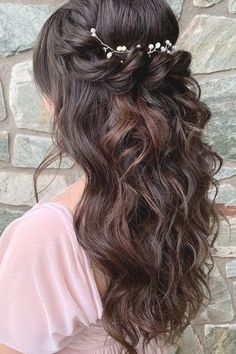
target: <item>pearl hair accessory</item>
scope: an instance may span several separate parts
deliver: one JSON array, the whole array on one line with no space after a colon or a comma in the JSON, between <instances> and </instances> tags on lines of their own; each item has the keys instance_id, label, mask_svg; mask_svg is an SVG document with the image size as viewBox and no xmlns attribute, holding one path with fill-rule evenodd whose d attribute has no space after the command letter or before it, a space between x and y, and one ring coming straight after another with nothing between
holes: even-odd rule
<instances>
[{"instance_id":1,"label":"pearl hair accessory","mask_svg":"<svg viewBox=\"0 0 236 354\"><path fill-rule=\"evenodd\" d=\"M166 45L165 46L161 46L161 43L159 42L156 43L154 47L154 44L149 44L149 46L148 46L150 50L149 50L148 54L154 53L153 52L158 50L160 47L160 51L162 52L166 51L167 53L171 54L175 51L176 47L175 45L171 45L173 44L168 40L165 41ZM169 49L170 47L171 49L171 50Z\"/></svg>"},{"instance_id":2,"label":"pearl hair accessory","mask_svg":"<svg viewBox=\"0 0 236 354\"><path fill-rule=\"evenodd\" d=\"M119 45L115 50L109 46L104 43L103 42L97 35L96 30L95 28L91 28L90 33L91 31L91 36L92 36L98 39L103 46L103 49L105 52L108 60L112 57L113 53L128 53L132 51L126 48L128 47ZM162 47L160 42L158 42L154 45L155 44L149 44L148 49L149 47L149 51L147 53L150 58L152 53L156 51L159 52L165 52L165 51L170 54L171 54L175 51L176 47L168 40L165 41L166 45ZM139 43L136 47L140 50L142 48L140 44ZM123 62L123 60L120 61Z\"/></svg>"}]
</instances>

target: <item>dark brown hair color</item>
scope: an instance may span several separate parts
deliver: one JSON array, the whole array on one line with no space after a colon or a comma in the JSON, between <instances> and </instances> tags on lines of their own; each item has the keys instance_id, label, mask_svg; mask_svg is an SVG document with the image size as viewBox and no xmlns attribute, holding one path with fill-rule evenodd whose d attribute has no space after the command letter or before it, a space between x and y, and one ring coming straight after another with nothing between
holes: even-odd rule
<instances>
[{"instance_id":1,"label":"dark brown hair color","mask_svg":"<svg viewBox=\"0 0 236 354\"><path fill-rule=\"evenodd\" d=\"M190 66L192 57L190 52L178 48L173 54L155 52L150 58L144 50L134 49L139 43L144 48L151 43L170 41L174 45L179 35L178 21L168 3L162 0L73 0L59 7L48 19L43 26L36 41L33 54L33 66L35 82L43 94L53 102L52 138L55 145L52 151L38 167L34 176L34 184L37 195L36 180L44 169L59 157L68 156L82 168L86 177L86 185L74 216L74 227L78 241L98 267L109 279L107 289L102 298L104 309L102 319L106 332L121 344L126 353L137 354L136 346L142 337L143 353L149 341L163 338L166 343L174 343L195 317L206 299L210 299L208 279L214 263L212 253L214 242L219 232L220 215L224 216L215 202L219 184L214 176L222 166L222 159L204 139L205 127L211 117L210 108L200 100L201 90L197 80L192 77ZM99 38L113 48L123 45L134 50L127 54L114 54L111 59L107 59L101 44L90 32L91 27L96 28ZM215 190L214 198L209 197L209 190Z\"/></svg>"}]
</instances>

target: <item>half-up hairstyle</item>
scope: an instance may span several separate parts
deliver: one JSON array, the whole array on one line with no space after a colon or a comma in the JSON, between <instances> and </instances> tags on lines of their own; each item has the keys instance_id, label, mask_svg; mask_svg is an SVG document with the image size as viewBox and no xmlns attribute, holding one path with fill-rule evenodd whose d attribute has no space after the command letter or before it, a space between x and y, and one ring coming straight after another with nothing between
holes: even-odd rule
<instances>
[{"instance_id":1,"label":"half-up hairstyle","mask_svg":"<svg viewBox=\"0 0 236 354\"><path fill-rule=\"evenodd\" d=\"M91 36L90 29L95 27L100 38L113 49L122 44L131 49L139 44L143 47L158 41L164 43L167 38L174 45L179 35L178 21L166 0L73 0L58 8L44 24L34 48L33 63L35 82L45 97L49 98L54 104L52 136L57 148L38 166L34 176L34 184L37 195L36 180L43 169L59 157L70 156L84 171L86 182L82 197L78 202L74 218L74 226L78 241L96 265L109 279L106 290L102 296L104 309L102 319L105 331L125 348L125 353L137 354L135 347L143 337L143 349L152 340L164 339L165 343L174 343L195 317L206 299L210 299L208 280L214 262L211 251L219 231L220 215L224 216L214 201L218 191L217 181L214 176L222 166L222 159L203 139L204 129L211 117L211 110L200 100L201 90L197 81L190 75L191 53L177 48L174 54L154 52L150 58L143 50L134 50L127 54L115 54L108 60L98 40ZM215 188L215 197L210 199L208 191Z\"/></svg>"}]
</instances>

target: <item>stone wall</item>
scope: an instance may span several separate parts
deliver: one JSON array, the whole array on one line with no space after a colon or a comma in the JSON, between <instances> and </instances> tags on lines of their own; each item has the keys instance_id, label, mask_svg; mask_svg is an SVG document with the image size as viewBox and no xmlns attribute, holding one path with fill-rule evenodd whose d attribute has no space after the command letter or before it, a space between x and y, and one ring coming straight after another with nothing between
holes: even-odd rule
<instances>
[{"instance_id":1,"label":"stone wall","mask_svg":"<svg viewBox=\"0 0 236 354\"><path fill-rule=\"evenodd\" d=\"M0 228L2 232L7 224L23 213L35 203L33 191L32 175L34 170L48 150L51 144L50 131L50 118L42 103L41 95L35 90L32 79L32 45L41 26L52 11L63 2L58 1L22 0L0 1ZM236 206L236 33L236 0L168 0L179 20L180 28L180 36L176 46L191 51L193 56L192 71L202 87L202 98L211 108L213 115L207 131L211 143L224 159L224 166L216 177L220 182L220 191L217 201L228 206ZM192 324L184 333L183 340L178 346L170 348L170 353L187 354L236 354L236 215L229 218L231 225L231 236L228 225L222 222L220 236L216 244L215 257L216 265L211 277L212 300L210 306L196 318ZM40 179L39 190L49 186L40 194L40 198L49 198L79 178L80 172L70 159L64 159L61 168L53 181L58 164L56 163L48 167Z\"/></svg>"}]
</instances>

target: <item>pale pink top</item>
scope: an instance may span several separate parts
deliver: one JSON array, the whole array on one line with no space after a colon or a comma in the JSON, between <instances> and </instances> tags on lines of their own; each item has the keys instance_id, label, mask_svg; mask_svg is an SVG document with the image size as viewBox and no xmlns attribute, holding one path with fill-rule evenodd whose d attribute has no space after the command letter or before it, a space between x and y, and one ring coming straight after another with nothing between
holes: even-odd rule
<instances>
[{"instance_id":1,"label":"pale pink top","mask_svg":"<svg viewBox=\"0 0 236 354\"><path fill-rule=\"evenodd\" d=\"M119 354L120 345L104 331L101 321L103 307L89 259L77 240L73 225L73 216L71 210L59 203L47 201L40 201L22 215L10 223L5 229L0 239L0 343L8 346L25 354L50 354L54 353L69 354ZM166 349L160 345L159 349L150 345L146 353L159 354L167 354Z\"/></svg>"}]
</instances>

